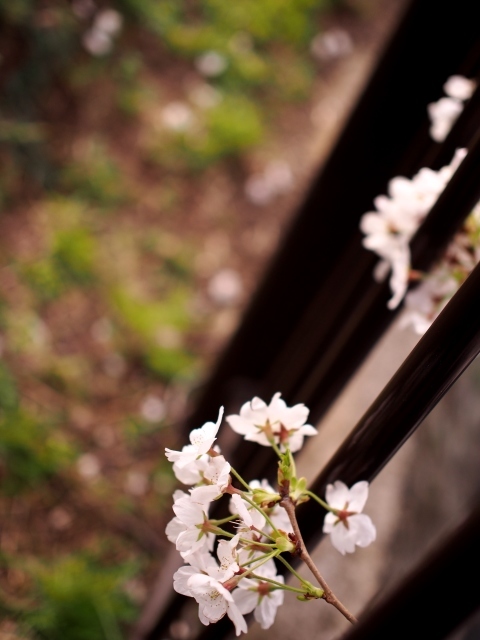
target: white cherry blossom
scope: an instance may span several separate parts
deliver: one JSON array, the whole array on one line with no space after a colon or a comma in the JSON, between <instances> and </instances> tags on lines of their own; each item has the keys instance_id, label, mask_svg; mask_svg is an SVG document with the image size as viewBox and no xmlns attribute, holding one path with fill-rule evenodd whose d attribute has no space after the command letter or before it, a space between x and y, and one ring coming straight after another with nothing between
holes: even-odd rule
<instances>
[{"instance_id":1,"label":"white cherry blossom","mask_svg":"<svg viewBox=\"0 0 480 640\"><path fill-rule=\"evenodd\" d=\"M463 102L457 99L448 97L443 97L437 101L428 105L427 109L431 124L429 132L432 139L437 142L441 142L445 140L453 125L463 110Z\"/></svg>"},{"instance_id":2,"label":"white cherry blossom","mask_svg":"<svg viewBox=\"0 0 480 640\"><path fill-rule=\"evenodd\" d=\"M218 418L216 423L210 422L205 423L201 428L191 431L189 438L191 445L183 448L181 452L165 448L166 456L169 461L177 464L177 469L182 469L194 461L200 456L207 453L212 447L219 429L223 416L224 408L221 406Z\"/></svg>"},{"instance_id":3,"label":"white cherry blossom","mask_svg":"<svg viewBox=\"0 0 480 640\"><path fill-rule=\"evenodd\" d=\"M188 564L183 566L174 573L173 580L173 584L174 590L186 596L193 597L188 586L188 579L195 574L217 575L219 570L218 564L212 555L208 551L200 550L189 555L185 560Z\"/></svg>"},{"instance_id":4,"label":"white cherry blossom","mask_svg":"<svg viewBox=\"0 0 480 640\"><path fill-rule=\"evenodd\" d=\"M231 466L221 454L207 460L202 460L199 467L202 485L196 487L191 490L191 494L192 500L205 505L209 502L216 499L222 495L224 489L229 485L231 480L230 473Z\"/></svg>"},{"instance_id":5,"label":"white cherry blossom","mask_svg":"<svg viewBox=\"0 0 480 640\"><path fill-rule=\"evenodd\" d=\"M442 142L446 138L455 122L463 110L465 101L471 97L476 87L476 82L459 75L453 75L448 78L443 87L444 90L447 95L434 102L427 105L427 111L431 122L430 135L435 142Z\"/></svg>"},{"instance_id":6,"label":"white cherry blossom","mask_svg":"<svg viewBox=\"0 0 480 640\"><path fill-rule=\"evenodd\" d=\"M355 546L366 547L376 539L376 529L369 516L361 513L368 497L369 486L367 481L356 482L350 489L341 481L337 481L333 484L328 484L326 492L326 501L335 512L330 512L325 516L323 532L330 534L333 546L343 555L354 552Z\"/></svg>"},{"instance_id":7,"label":"white cherry blossom","mask_svg":"<svg viewBox=\"0 0 480 640\"><path fill-rule=\"evenodd\" d=\"M217 622L227 614L234 624L237 637L242 631L247 633L247 625L238 607L235 603L231 593L218 581L207 575L196 573L189 578L187 582L188 589L199 605L199 618L203 625L207 625Z\"/></svg>"},{"instance_id":8,"label":"white cherry blossom","mask_svg":"<svg viewBox=\"0 0 480 640\"><path fill-rule=\"evenodd\" d=\"M304 436L317 434L317 430L312 426L305 423L308 417L309 411L304 404L298 404L289 408L282 399L280 393L276 393L268 406L261 398L255 397L241 407L240 414L227 416L226 420L234 431L244 436L246 440L253 441L264 446L271 446L269 439L272 439L283 448L288 444L292 452L299 450L303 444Z\"/></svg>"},{"instance_id":9,"label":"white cherry blossom","mask_svg":"<svg viewBox=\"0 0 480 640\"><path fill-rule=\"evenodd\" d=\"M465 222L463 228L453 239L442 258L429 273L424 274L418 286L408 293L405 299L405 310L400 322L400 328L411 327L419 335L423 335L428 329L480 260L480 248L479 244L480 230L480 222L478 216L480 207L477 205Z\"/></svg>"},{"instance_id":10,"label":"white cherry blossom","mask_svg":"<svg viewBox=\"0 0 480 640\"><path fill-rule=\"evenodd\" d=\"M473 94L477 85L475 81L460 75L453 75L448 78L443 87L446 94L450 97L465 101L469 99Z\"/></svg>"},{"instance_id":11,"label":"white cherry blossom","mask_svg":"<svg viewBox=\"0 0 480 640\"><path fill-rule=\"evenodd\" d=\"M238 554L237 549L238 543L239 545L240 534L236 534L231 540L225 540L223 539L219 541L217 551L217 557L219 561L219 566L217 572L208 571L209 575L217 579L223 583L239 571L239 566L237 559Z\"/></svg>"},{"instance_id":12,"label":"white cherry blossom","mask_svg":"<svg viewBox=\"0 0 480 640\"><path fill-rule=\"evenodd\" d=\"M254 611L254 618L260 625L262 629L266 629L270 628L274 621L277 608L283 604L284 596L284 591L276 588L268 582L249 578L244 578L239 583L238 587L233 593L234 600L242 614L246 614ZM283 584L284 580L283 576L277 575L275 564L272 559L255 570L254 574L271 579Z\"/></svg>"},{"instance_id":13,"label":"white cherry blossom","mask_svg":"<svg viewBox=\"0 0 480 640\"><path fill-rule=\"evenodd\" d=\"M190 495L186 495L175 502L173 506L177 519L174 518L167 526L166 534L170 539L177 535L175 542L177 550L181 552L182 556L186 558L191 554L203 548L213 548L214 536L203 529L204 525L208 520L208 516L206 507L193 501Z\"/></svg>"},{"instance_id":14,"label":"white cherry blossom","mask_svg":"<svg viewBox=\"0 0 480 640\"><path fill-rule=\"evenodd\" d=\"M376 211L365 212L360 221L360 230L366 235L362 242L364 247L374 252L382 259L375 269L374 275L377 280L383 280L391 270L389 285L393 294L387 305L391 309L397 308L407 292L410 269L410 252L409 243L430 210L435 203L455 171L466 154L466 149L457 149L451 163L436 171L423 167L411 180L400 176L393 178L388 184L388 194L377 196L374 200Z\"/></svg>"}]
</instances>

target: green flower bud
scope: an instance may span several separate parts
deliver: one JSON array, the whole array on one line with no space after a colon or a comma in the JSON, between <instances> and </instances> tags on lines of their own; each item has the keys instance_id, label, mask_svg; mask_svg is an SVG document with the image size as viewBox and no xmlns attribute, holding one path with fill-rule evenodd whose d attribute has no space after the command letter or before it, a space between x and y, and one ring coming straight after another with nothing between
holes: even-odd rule
<instances>
[{"instance_id":1,"label":"green flower bud","mask_svg":"<svg viewBox=\"0 0 480 640\"><path fill-rule=\"evenodd\" d=\"M284 534L276 538L275 543L278 549L282 552L286 552L295 553L296 549L296 545L288 538L287 534Z\"/></svg>"},{"instance_id":2,"label":"green flower bud","mask_svg":"<svg viewBox=\"0 0 480 640\"><path fill-rule=\"evenodd\" d=\"M269 507L281 500L281 496L277 493L268 492L263 489L253 489L253 493L252 498L255 503L259 505L263 508Z\"/></svg>"}]
</instances>

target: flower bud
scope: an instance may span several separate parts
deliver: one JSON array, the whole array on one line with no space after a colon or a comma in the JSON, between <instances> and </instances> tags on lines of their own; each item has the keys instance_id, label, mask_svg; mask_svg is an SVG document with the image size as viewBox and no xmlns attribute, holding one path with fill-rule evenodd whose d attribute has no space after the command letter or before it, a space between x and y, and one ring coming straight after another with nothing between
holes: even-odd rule
<instances>
[{"instance_id":1,"label":"flower bud","mask_svg":"<svg viewBox=\"0 0 480 640\"><path fill-rule=\"evenodd\" d=\"M290 540L284 532L280 532L283 534L277 538L276 537L275 543L278 549L282 552L286 552L295 553L296 549L296 545Z\"/></svg>"},{"instance_id":2,"label":"flower bud","mask_svg":"<svg viewBox=\"0 0 480 640\"><path fill-rule=\"evenodd\" d=\"M253 489L253 494L252 498L255 503L259 505L263 508L269 508L281 500L281 496L277 493L273 493L262 489Z\"/></svg>"}]
</instances>

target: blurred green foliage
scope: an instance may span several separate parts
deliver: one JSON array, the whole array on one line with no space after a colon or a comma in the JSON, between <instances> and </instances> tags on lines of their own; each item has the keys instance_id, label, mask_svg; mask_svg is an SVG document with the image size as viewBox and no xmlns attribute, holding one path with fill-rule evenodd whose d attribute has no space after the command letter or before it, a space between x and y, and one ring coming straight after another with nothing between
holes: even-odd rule
<instances>
[{"instance_id":1,"label":"blurred green foliage","mask_svg":"<svg viewBox=\"0 0 480 640\"><path fill-rule=\"evenodd\" d=\"M25 280L32 288L41 303L56 299L71 286L85 286L91 284L94 279L95 270L94 263L96 243L92 235L85 229L78 228L76 229L62 230L56 233L53 242L51 253L40 259L31 261L26 261L20 265L20 271Z\"/></svg>"},{"instance_id":2,"label":"blurred green foliage","mask_svg":"<svg viewBox=\"0 0 480 640\"><path fill-rule=\"evenodd\" d=\"M52 151L52 118L76 119L75 103L81 91L98 81L106 96L112 95L120 114L138 115L159 99L144 73L152 67L151 53L154 47L169 46L172 55L190 64L206 53L213 52L223 60L224 68L206 79L220 91L221 103L205 114L199 129L174 137L165 150L162 165L172 168L202 168L226 155L239 154L262 140L266 118L262 106L268 109L270 99L291 100L305 97L311 84L314 68L308 52L310 41L317 31L319 16L341 0L247 0L231 5L219 0L202 0L193 6L185 0L117 0L109 5L123 15L123 37L120 45L115 41L96 54L86 50L85 37L91 33L102 10L78 1L73 8L57 0L50 0L41 4L23 0L14 3L0 0L0 21L10 28L11 47L7 43L6 74L0 101L0 140L6 143L15 162L40 184L56 188L63 185L80 196L107 206L120 204L126 196L122 179L110 153L99 148L90 157L60 164ZM149 45L138 47L139 38ZM145 38L147 32L157 41ZM174 161L178 155L184 162Z\"/></svg>"},{"instance_id":3,"label":"blurred green foliage","mask_svg":"<svg viewBox=\"0 0 480 640\"><path fill-rule=\"evenodd\" d=\"M4 607L18 622L22 631L22 636L33 639L66 640L122 640L125 636L125 624L133 620L138 609L127 592L128 583L139 571L139 563L125 562L107 563L94 555L80 552L46 563L28 558L21 559L5 556L0 560L0 564L21 570L31 585L28 594L28 605L20 607L16 603L0 602L0 611Z\"/></svg>"},{"instance_id":4,"label":"blurred green foliage","mask_svg":"<svg viewBox=\"0 0 480 640\"><path fill-rule=\"evenodd\" d=\"M258 43L283 42L295 45L305 44L312 35L314 14L333 5L333 1L303 0L245 0L241 3L228 4L220 0L200 0L193 9L186 1L164 0L119 0L118 5L125 13L138 20L144 27L165 38L170 45L181 52L191 54L198 53L210 48L220 49L227 48L230 38L237 32L249 33Z\"/></svg>"},{"instance_id":5,"label":"blurred green foliage","mask_svg":"<svg viewBox=\"0 0 480 640\"><path fill-rule=\"evenodd\" d=\"M178 286L158 301L143 300L133 296L123 289L118 289L112 293L112 304L115 312L127 332L133 332L134 338L134 348L140 355L145 366L154 374L167 381L174 378L185 379L191 378L197 365L197 359L181 341L181 336L192 326L192 317L188 309L190 293L186 287ZM162 344L162 329L172 333L179 338L179 344Z\"/></svg>"},{"instance_id":6,"label":"blurred green foliage","mask_svg":"<svg viewBox=\"0 0 480 640\"><path fill-rule=\"evenodd\" d=\"M128 199L126 186L119 168L112 155L108 153L104 145L95 141L91 141L81 158L66 164L62 172L62 185L69 192L74 194L76 198L106 208L120 205Z\"/></svg>"},{"instance_id":7,"label":"blurred green foliage","mask_svg":"<svg viewBox=\"0 0 480 640\"><path fill-rule=\"evenodd\" d=\"M75 457L74 451L58 430L29 414L19 406L18 394L14 380L4 364L0 364L0 471L1 491L6 494L13 495L23 491L33 489L41 482L51 477L72 462Z\"/></svg>"},{"instance_id":8,"label":"blurred green foliage","mask_svg":"<svg viewBox=\"0 0 480 640\"><path fill-rule=\"evenodd\" d=\"M148 141L149 157L163 167L178 170L200 170L228 156L236 155L258 144L262 138L264 131L264 126L261 113L255 104L243 96L232 93L226 96L216 105L211 108L195 113L196 124L184 131L164 131L157 138L153 137Z\"/></svg>"}]
</instances>

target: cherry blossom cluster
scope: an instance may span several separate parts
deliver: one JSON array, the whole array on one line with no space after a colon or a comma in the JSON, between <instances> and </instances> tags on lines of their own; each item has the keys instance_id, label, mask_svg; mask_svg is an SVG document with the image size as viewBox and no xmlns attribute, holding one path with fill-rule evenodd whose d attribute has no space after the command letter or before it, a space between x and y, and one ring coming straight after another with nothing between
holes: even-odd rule
<instances>
[{"instance_id":1,"label":"cherry blossom cluster","mask_svg":"<svg viewBox=\"0 0 480 640\"><path fill-rule=\"evenodd\" d=\"M457 149L451 162L437 171L424 167L411 179L399 176L388 182L388 194L378 196L374 199L375 211L365 213L360 220L360 229L365 235L363 246L376 253L381 259L375 270L374 277L381 282L390 273L390 287L393 295L388 302L388 308L395 309L405 297L411 273L409 242L442 192L467 153L466 149Z\"/></svg>"},{"instance_id":2,"label":"cherry blossom cluster","mask_svg":"<svg viewBox=\"0 0 480 640\"><path fill-rule=\"evenodd\" d=\"M370 518L362 512L368 496L368 482L359 482L349 488L339 480L327 486L325 501L307 489L307 479L297 477L293 453L301 448L305 437L316 434L316 428L306 423L309 411L302 403L289 408L277 392L269 404L256 397L242 406L239 414L226 416L226 421L232 429L247 440L271 447L279 459L277 487L273 488L267 480L246 482L226 460L215 442L223 417L222 407L216 423L208 422L190 433L190 442L179 451L166 449L166 455L178 480L189 487L188 491L175 490L173 509L175 516L167 525L166 535L180 553L185 563L174 575L174 588L177 592L195 599L199 606L199 619L205 625L216 622L227 615L234 624L237 636L248 630L244 615L251 612L264 630L273 624L277 608L282 605L285 591L294 592L301 601L324 599L335 606L351 621L355 619L334 595L311 560L303 542L295 515L295 507L312 498L327 510L322 531L331 535L332 544L342 554L354 552L356 546L365 547L376 539L376 530ZM319 583L316 587L297 573L283 554L297 556L307 564ZM224 517L214 518L209 515L213 502L227 495L229 508ZM300 581L298 586L288 585L277 569L282 564Z\"/></svg>"},{"instance_id":3,"label":"cherry blossom cluster","mask_svg":"<svg viewBox=\"0 0 480 640\"><path fill-rule=\"evenodd\" d=\"M459 75L454 75L449 77L443 87L446 96L441 98L437 102L431 103L427 106L428 113L431 123L429 134L435 142L442 142L447 136L455 122L463 110L464 104L472 95L476 87L476 82Z\"/></svg>"},{"instance_id":4,"label":"cherry blossom cluster","mask_svg":"<svg viewBox=\"0 0 480 640\"><path fill-rule=\"evenodd\" d=\"M405 300L405 311L400 323L400 327L410 327L419 335L423 335L466 279L473 269L480 261L480 204L477 204L473 211L448 247L444 256L429 273L418 274L420 281L419 285L407 293Z\"/></svg>"}]
</instances>

